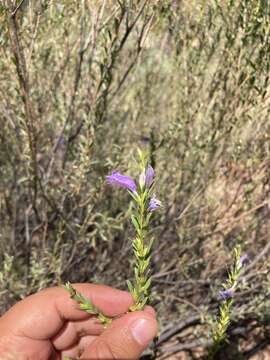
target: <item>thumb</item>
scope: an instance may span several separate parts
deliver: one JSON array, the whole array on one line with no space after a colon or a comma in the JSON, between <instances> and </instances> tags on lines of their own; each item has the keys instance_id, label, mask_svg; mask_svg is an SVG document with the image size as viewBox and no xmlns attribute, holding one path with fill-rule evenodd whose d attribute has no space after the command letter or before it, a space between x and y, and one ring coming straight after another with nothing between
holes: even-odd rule
<instances>
[{"instance_id":1,"label":"thumb","mask_svg":"<svg viewBox=\"0 0 270 360\"><path fill-rule=\"evenodd\" d=\"M85 350L80 359L84 360L95 359L137 359L148 345L152 339L157 335L157 324L155 316L149 311L145 310L127 314L113 322L90 346L87 350Z\"/></svg>"}]
</instances>

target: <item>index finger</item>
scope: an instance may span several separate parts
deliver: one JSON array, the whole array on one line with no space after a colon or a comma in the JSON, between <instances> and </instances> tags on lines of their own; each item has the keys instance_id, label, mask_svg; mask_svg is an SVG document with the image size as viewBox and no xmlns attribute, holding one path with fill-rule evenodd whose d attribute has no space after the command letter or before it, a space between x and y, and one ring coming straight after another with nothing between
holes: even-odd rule
<instances>
[{"instance_id":1,"label":"index finger","mask_svg":"<svg viewBox=\"0 0 270 360\"><path fill-rule=\"evenodd\" d=\"M41 340L50 338L56 335L67 321L73 321L86 319L92 316L80 310L76 302L70 298L69 293L61 287L56 287L43 290L36 294L32 295L21 301L14 306L1 318L0 327L6 333L8 329L14 334L27 337ZM73 284L74 288L81 292L85 297L90 299L96 307L102 311L105 315L113 317L125 313L132 303L132 298L129 293L106 286L93 284Z\"/></svg>"}]
</instances>

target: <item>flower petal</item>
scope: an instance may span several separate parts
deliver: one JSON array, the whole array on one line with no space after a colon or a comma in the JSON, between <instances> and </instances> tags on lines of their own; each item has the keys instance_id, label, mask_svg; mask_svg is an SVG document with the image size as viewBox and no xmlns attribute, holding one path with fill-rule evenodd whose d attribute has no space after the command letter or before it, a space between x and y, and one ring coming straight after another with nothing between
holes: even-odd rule
<instances>
[{"instance_id":1,"label":"flower petal","mask_svg":"<svg viewBox=\"0 0 270 360\"><path fill-rule=\"evenodd\" d=\"M219 294L222 300L224 300L224 301L233 297L234 293L234 290L232 288L228 288L230 289L224 290L219 292Z\"/></svg>"},{"instance_id":2,"label":"flower petal","mask_svg":"<svg viewBox=\"0 0 270 360\"><path fill-rule=\"evenodd\" d=\"M150 187L152 185L155 174L155 172L153 168L151 167L153 166L148 166L147 171L146 169L145 180L145 185L146 187Z\"/></svg>"},{"instance_id":3,"label":"flower petal","mask_svg":"<svg viewBox=\"0 0 270 360\"><path fill-rule=\"evenodd\" d=\"M127 189L133 192L137 191L136 190L136 184L134 180L131 177L123 175L117 171L113 171L112 174L112 175L106 177L107 182L111 185L115 185L114 184Z\"/></svg>"},{"instance_id":4,"label":"flower petal","mask_svg":"<svg viewBox=\"0 0 270 360\"><path fill-rule=\"evenodd\" d=\"M240 262L240 266L243 266L246 261L248 260L248 256L245 254L241 256L239 262Z\"/></svg>"},{"instance_id":5,"label":"flower petal","mask_svg":"<svg viewBox=\"0 0 270 360\"><path fill-rule=\"evenodd\" d=\"M151 211L155 210L160 207L162 206L162 204L160 200L159 200L154 196L152 197L151 198L149 204L148 210Z\"/></svg>"}]
</instances>

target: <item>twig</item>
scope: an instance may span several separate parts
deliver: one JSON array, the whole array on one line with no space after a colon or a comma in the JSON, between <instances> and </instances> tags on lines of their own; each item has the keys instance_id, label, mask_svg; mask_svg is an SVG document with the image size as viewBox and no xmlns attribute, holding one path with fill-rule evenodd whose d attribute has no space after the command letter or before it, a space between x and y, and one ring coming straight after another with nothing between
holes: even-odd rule
<instances>
[{"instance_id":1,"label":"twig","mask_svg":"<svg viewBox=\"0 0 270 360\"><path fill-rule=\"evenodd\" d=\"M17 6L13 12L11 12L11 16L14 16L15 17L17 12L23 4L25 0L21 0L19 4Z\"/></svg>"},{"instance_id":2,"label":"twig","mask_svg":"<svg viewBox=\"0 0 270 360\"><path fill-rule=\"evenodd\" d=\"M250 270L270 251L270 241L261 251L249 265L245 265L247 266L243 269L243 274L242 278L246 277L243 275L246 274L250 271L248 270Z\"/></svg>"},{"instance_id":3,"label":"twig","mask_svg":"<svg viewBox=\"0 0 270 360\"><path fill-rule=\"evenodd\" d=\"M61 143L61 140L67 127L67 126L71 121L74 115L74 109L75 101L77 97L77 91L80 83L81 77L81 70L85 52L87 49L84 44L84 42L82 38L83 34L82 27L83 29L83 18L81 21L81 29L80 48L77 55L77 60L75 68L75 75L73 88L67 116L61 129L54 145L51 152L50 160L49 160L46 172L46 183L50 177L51 172L54 161L55 155Z\"/></svg>"},{"instance_id":4,"label":"twig","mask_svg":"<svg viewBox=\"0 0 270 360\"><path fill-rule=\"evenodd\" d=\"M34 126L35 119L33 107L30 99L30 92L29 75L27 71L26 63L24 54L22 46L19 37L17 24L16 17L16 12L23 3L23 1L18 5L17 10L11 11L13 5L11 0L8 1L10 13L8 17L8 21L9 35L12 49L15 60L16 69L19 82L22 99L24 103L26 116L25 121L27 132L28 138L31 157L31 163L33 175L33 194L32 205L35 213L38 218L38 215L36 207L36 203L38 187L38 173L37 156L36 139L35 124Z\"/></svg>"},{"instance_id":5,"label":"twig","mask_svg":"<svg viewBox=\"0 0 270 360\"><path fill-rule=\"evenodd\" d=\"M178 325L172 325L172 328L165 333L161 335L156 345L158 346L167 341L174 336L185 329L191 326L197 325L201 323L201 317L197 315L192 315L194 316L191 316L185 320L181 321Z\"/></svg>"},{"instance_id":6,"label":"twig","mask_svg":"<svg viewBox=\"0 0 270 360\"><path fill-rule=\"evenodd\" d=\"M212 341L196 341L188 343L184 344L181 344L169 347L162 347L159 351L162 353L170 354L170 355L174 354L178 352L185 351L189 351L199 347L208 348L212 343ZM167 358L165 357L161 358L163 359Z\"/></svg>"}]
</instances>

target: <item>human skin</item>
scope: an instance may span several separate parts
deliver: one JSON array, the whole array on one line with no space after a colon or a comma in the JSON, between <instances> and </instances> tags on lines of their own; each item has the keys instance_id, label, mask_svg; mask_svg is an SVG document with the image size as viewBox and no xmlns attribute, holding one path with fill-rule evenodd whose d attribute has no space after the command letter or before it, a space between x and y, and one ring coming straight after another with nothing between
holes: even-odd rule
<instances>
[{"instance_id":1,"label":"human skin","mask_svg":"<svg viewBox=\"0 0 270 360\"><path fill-rule=\"evenodd\" d=\"M84 360L89 359L137 359L157 333L157 324L154 310L150 307L146 307L144 311L139 311L127 314L128 309L132 303L132 299L129 293L106 286L93 284L73 284L74 288L90 299L96 307L100 309L105 315L116 318L106 329L101 325L96 317L78 309L77 303L69 297L68 292L61 287L49 288L28 297L14 305L11 309L0 318L0 360L62 360L65 356Z\"/></svg>"}]
</instances>

